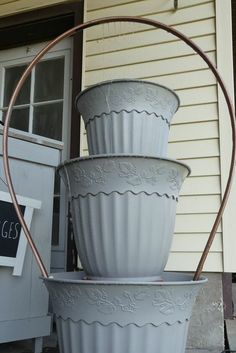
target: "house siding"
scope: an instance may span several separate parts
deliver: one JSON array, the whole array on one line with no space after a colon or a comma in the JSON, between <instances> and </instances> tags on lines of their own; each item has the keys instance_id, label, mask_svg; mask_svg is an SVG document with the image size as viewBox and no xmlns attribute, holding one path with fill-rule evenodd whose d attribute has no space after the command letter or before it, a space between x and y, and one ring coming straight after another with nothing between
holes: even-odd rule
<instances>
[{"instance_id":1,"label":"house siding","mask_svg":"<svg viewBox=\"0 0 236 353\"><path fill-rule=\"evenodd\" d=\"M162 84L171 88L179 95L181 102L181 107L174 117L171 126L169 140L169 156L187 163L192 168L192 174L184 183L177 211L175 231L170 257L166 269L170 270L191 271L195 270L217 213L221 200L220 150L219 137L218 100L218 90L215 78L201 58L197 55L184 43L167 33L141 24L131 23L109 23L86 30L84 49L84 70L83 81L84 87L109 79L127 78L142 79ZM165 1L145 0L137 1L107 0L99 1L86 0L85 5L85 21L108 16L128 15L145 17L159 21L172 26L188 36L206 52L212 61L216 64L216 18L215 1L199 0L180 0L177 12L173 7L173 1ZM221 272L223 268L222 226L220 225L205 266L203 270ZM83 129L81 152L87 154L86 134Z\"/></svg>"}]
</instances>

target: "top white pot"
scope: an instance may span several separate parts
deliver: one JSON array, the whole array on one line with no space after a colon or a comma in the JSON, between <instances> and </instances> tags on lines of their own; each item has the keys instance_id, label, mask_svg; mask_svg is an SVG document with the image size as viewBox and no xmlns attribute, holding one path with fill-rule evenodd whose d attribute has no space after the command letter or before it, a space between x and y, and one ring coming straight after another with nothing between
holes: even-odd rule
<instances>
[{"instance_id":1,"label":"top white pot","mask_svg":"<svg viewBox=\"0 0 236 353\"><path fill-rule=\"evenodd\" d=\"M76 99L76 105L84 120L87 132L89 154L127 153L157 155L165 157L167 154L167 149L169 129L170 122L180 103L177 95L171 90L163 86L150 82L138 80L130 80L124 79L107 81L97 84L86 89L79 94Z\"/></svg>"}]
</instances>

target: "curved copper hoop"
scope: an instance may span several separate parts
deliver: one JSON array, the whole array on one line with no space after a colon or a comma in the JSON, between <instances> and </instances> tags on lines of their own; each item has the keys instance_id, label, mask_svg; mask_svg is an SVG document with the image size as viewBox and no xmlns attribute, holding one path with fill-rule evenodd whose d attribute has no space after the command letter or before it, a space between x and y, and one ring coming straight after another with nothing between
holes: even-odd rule
<instances>
[{"instance_id":1,"label":"curved copper hoop","mask_svg":"<svg viewBox=\"0 0 236 353\"><path fill-rule=\"evenodd\" d=\"M215 76L223 92L227 105L230 117L232 132L232 149L229 175L221 204L204 250L194 276L193 280L198 280L200 276L206 259L213 241L229 196L233 178L236 153L236 145L235 138L236 134L235 117L232 103L224 83L218 71L214 65L204 52L193 41L177 30L160 22L149 19L129 16L117 16L113 17L108 17L90 21L80 25L78 25L63 33L52 41L43 49L37 55L28 66L22 75L12 95L6 115L3 137L3 157L4 169L9 190L12 200L14 206L18 217L41 272L44 277L48 277L48 274L32 238L29 230L25 222L18 204L10 173L8 154L8 140L9 124L12 111L16 99L23 84L33 68L46 53L59 42L64 39L75 34L78 31L101 24L113 22L133 22L145 24L162 29L172 34L182 40L196 52L207 64Z\"/></svg>"}]
</instances>

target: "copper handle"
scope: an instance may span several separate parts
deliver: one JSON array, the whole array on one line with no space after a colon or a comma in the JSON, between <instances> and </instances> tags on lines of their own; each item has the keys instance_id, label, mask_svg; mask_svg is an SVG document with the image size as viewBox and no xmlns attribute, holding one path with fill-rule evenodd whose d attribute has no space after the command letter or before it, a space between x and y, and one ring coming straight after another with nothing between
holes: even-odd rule
<instances>
[{"instance_id":1,"label":"copper handle","mask_svg":"<svg viewBox=\"0 0 236 353\"><path fill-rule=\"evenodd\" d=\"M133 22L145 24L165 30L183 41L195 51L206 63L213 73L223 92L227 105L230 117L232 132L232 148L229 174L225 190L220 207L201 258L197 268L193 279L195 280L199 279L206 259L213 241L229 196L233 178L236 155L236 147L235 138L236 132L235 121L235 117L232 103L224 82L215 66L203 51L193 41L177 30L169 26L157 21L149 19L130 16L117 16L113 17L108 17L94 20L75 26L62 34L49 43L45 48L41 50L28 66L22 75L12 95L7 112L3 132L3 157L4 169L9 190L12 200L14 206L18 217L37 262L41 272L44 277L49 277L46 269L35 245L29 230L25 222L16 198L15 190L14 189L10 172L8 156L8 140L9 124L12 111L16 99L23 84L31 72L33 68L46 53L59 42L64 39L75 34L78 31L101 24L113 22Z\"/></svg>"}]
</instances>

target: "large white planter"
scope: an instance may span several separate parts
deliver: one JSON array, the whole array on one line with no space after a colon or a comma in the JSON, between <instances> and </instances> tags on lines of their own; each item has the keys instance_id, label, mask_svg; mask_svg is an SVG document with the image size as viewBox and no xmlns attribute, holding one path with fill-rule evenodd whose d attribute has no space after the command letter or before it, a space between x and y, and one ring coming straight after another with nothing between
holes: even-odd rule
<instances>
[{"instance_id":1,"label":"large white planter","mask_svg":"<svg viewBox=\"0 0 236 353\"><path fill-rule=\"evenodd\" d=\"M194 302L199 290L206 280L192 281L192 275L172 273L164 273L163 282L116 282L108 281L100 282L88 280L83 280L84 273L72 273L60 273L54 274L48 279L44 279L50 295L56 319L60 353L167 353L171 352L178 353L185 353L185 348L189 322Z\"/></svg>"},{"instance_id":2,"label":"large white planter","mask_svg":"<svg viewBox=\"0 0 236 353\"><path fill-rule=\"evenodd\" d=\"M127 153L166 156L169 131L169 126L173 115L178 108L179 104L179 98L174 92L163 86L150 82L138 80L114 80L100 83L90 87L79 94L76 100L78 111L82 114L87 132L89 154Z\"/></svg>"},{"instance_id":3,"label":"large white planter","mask_svg":"<svg viewBox=\"0 0 236 353\"><path fill-rule=\"evenodd\" d=\"M176 209L179 193L183 180L189 173L189 169L185 164L171 160L152 157L112 155L108 156L93 156L71 160L62 164L59 168L59 172L68 188L72 207L72 219L77 247L82 265L89 278L107 277L112 278L139 278L144 280L159 278L166 264L169 253L174 229Z\"/></svg>"}]
</instances>

